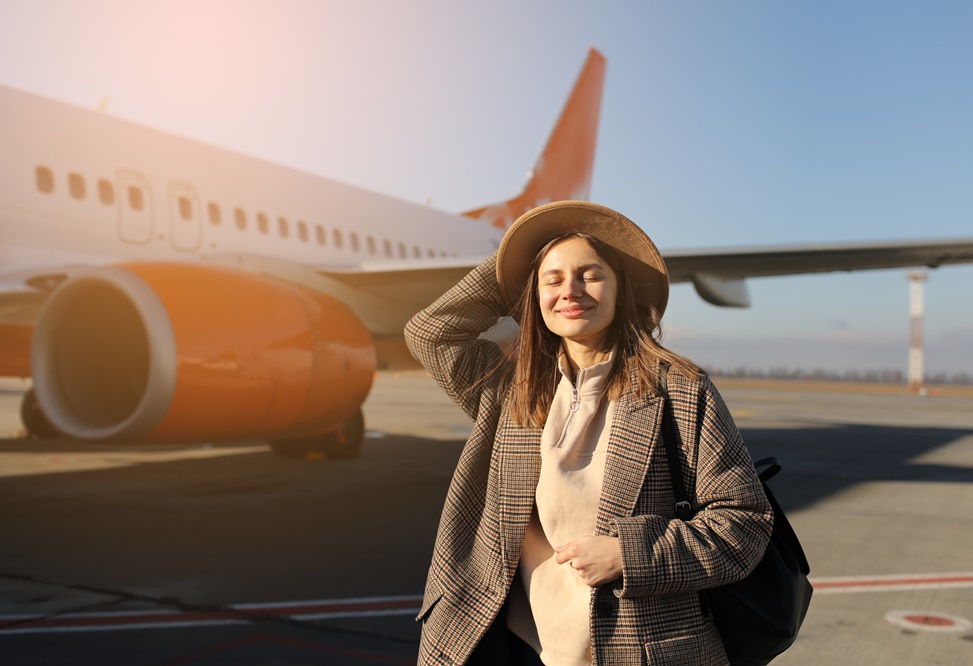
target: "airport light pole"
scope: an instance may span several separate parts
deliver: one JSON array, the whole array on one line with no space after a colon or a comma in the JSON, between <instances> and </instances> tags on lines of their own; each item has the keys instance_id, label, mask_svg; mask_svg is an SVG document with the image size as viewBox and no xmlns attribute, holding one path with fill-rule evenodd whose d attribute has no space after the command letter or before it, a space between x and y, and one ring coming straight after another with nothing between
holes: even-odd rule
<instances>
[{"instance_id":1,"label":"airport light pole","mask_svg":"<svg viewBox=\"0 0 973 666\"><path fill-rule=\"evenodd\" d=\"M924 310L924 284L927 278L926 271L916 271L908 274L910 301L910 343L908 361L908 387L911 392L918 393L923 393L924 373L923 344L922 334Z\"/></svg>"}]
</instances>

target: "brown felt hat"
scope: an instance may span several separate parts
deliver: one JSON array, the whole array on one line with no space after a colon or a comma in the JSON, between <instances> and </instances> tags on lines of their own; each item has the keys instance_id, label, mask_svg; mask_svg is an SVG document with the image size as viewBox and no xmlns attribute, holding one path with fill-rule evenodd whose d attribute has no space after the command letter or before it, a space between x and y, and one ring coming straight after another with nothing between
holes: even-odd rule
<instances>
[{"instance_id":1,"label":"brown felt hat","mask_svg":"<svg viewBox=\"0 0 973 666\"><path fill-rule=\"evenodd\" d=\"M591 202L567 200L550 203L527 211L510 226L502 240L497 257L497 278L503 297L509 302L515 302L526 282L532 261L543 246L553 238L571 232L580 232L595 237L609 245L619 253L631 278L639 305L654 307L660 318L666 307L669 290L667 271L663 258L654 244L644 231L629 219L612 209Z\"/></svg>"}]
</instances>

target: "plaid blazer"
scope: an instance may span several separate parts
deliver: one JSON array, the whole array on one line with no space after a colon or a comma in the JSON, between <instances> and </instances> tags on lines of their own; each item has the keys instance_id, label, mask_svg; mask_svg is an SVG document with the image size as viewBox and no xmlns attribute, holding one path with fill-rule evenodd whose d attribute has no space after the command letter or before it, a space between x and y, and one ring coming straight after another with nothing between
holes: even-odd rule
<instances>
[{"instance_id":1,"label":"plaid blazer","mask_svg":"<svg viewBox=\"0 0 973 666\"><path fill-rule=\"evenodd\" d=\"M692 380L672 370L667 384L683 443L681 463L697 515L686 523L675 518L673 493L660 433L663 397L640 400L630 391L622 395L610 431L602 493L596 521L596 534L616 536L620 542L624 575L614 582L591 590L590 623L594 664L628 666L639 664L693 665L726 664L726 656L712 620L702 612L698 591L743 578L759 562L771 532L772 513L741 437L721 397L705 375ZM495 280L495 254L408 323L405 332L411 352L476 424L460 455L446 498L418 620L423 622L419 664L464 664L500 612L516 573L539 474L541 429L516 426L507 415L499 378L489 373L506 359L495 343L477 337L506 312Z\"/></svg>"}]
</instances>

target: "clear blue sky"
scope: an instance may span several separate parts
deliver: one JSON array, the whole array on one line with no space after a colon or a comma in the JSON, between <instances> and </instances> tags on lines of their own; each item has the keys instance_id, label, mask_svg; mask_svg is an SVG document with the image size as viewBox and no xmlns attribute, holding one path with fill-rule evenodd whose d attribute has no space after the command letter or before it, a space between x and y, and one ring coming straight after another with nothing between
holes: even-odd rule
<instances>
[{"instance_id":1,"label":"clear blue sky","mask_svg":"<svg viewBox=\"0 0 973 666\"><path fill-rule=\"evenodd\" d=\"M375 0L262 2L33 1L0 3L0 83L92 108L106 102L110 114L444 210L459 211L514 195L541 148L590 45L604 52L608 65L592 198L628 214L645 228L662 249L973 236L973 3L957 1L647 2ZM751 280L753 309L738 311L706 306L687 285L675 286L666 321L670 345L710 367L905 368L908 331L905 271ZM927 369L973 373L973 266L933 270L926 288Z\"/></svg>"}]
</instances>

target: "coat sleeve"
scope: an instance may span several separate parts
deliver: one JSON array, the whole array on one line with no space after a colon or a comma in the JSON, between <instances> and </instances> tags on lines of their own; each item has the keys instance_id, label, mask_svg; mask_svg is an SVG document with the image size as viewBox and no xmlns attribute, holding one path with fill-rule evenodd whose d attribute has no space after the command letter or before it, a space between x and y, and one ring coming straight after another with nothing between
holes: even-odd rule
<instances>
[{"instance_id":1,"label":"coat sleeve","mask_svg":"<svg viewBox=\"0 0 973 666\"><path fill-rule=\"evenodd\" d=\"M742 438L723 400L708 378L703 376L696 426L699 431L698 446L689 453L697 458L689 463L695 470L694 519L684 522L677 518L654 515L638 515L614 520L611 525L620 540L623 568L620 587L616 582L616 595L623 598L685 592L720 586L746 577L762 557L772 529L773 514ZM678 424L693 410L675 400L674 405ZM689 433L682 429L684 441Z\"/></svg>"},{"instance_id":2,"label":"coat sleeve","mask_svg":"<svg viewBox=\"0 0 973 666\"><path fill-rule=\"evenodd\" d=\"M415 315L405 327L405 339L412 354L427 370L448 395L464 410L471 419L476 419L483 392L495 386L496 382L490 382L508 361L498 344L480 335L498 323L498 318L507 314L496 279L496 254L494 253L430 306Z\"/></svg>"}]
</instances>

